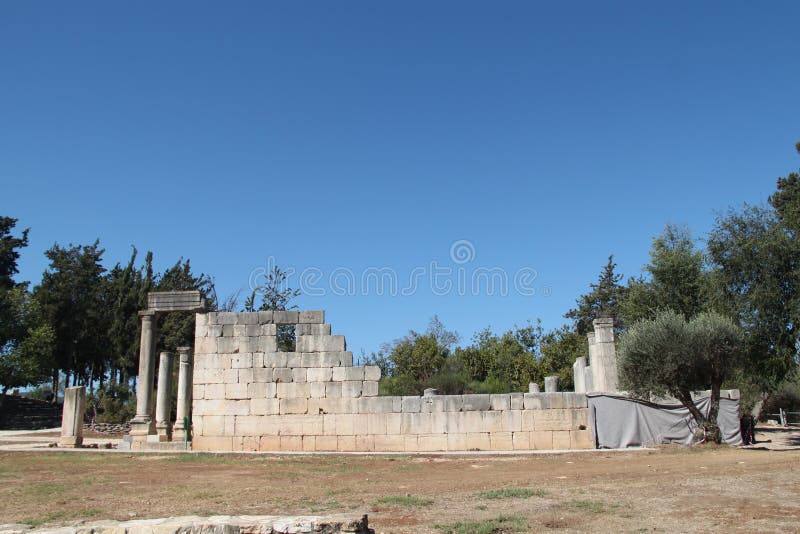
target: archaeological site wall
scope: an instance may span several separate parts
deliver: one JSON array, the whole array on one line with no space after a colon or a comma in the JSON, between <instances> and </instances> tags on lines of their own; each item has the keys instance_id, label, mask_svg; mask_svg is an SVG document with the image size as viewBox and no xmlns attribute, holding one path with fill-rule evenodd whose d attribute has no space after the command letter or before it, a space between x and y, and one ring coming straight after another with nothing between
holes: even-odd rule
<instances>
[{"instance_id":1,"label":"archaeological site wall","mask_svg":"<svg viewBox=\"0 0 800 534\"><path fill-rule=\"evenodd\" d=\"M346 350L345 336L331 334L331 325L324 322L324 311L271 311L247 313L197 313L192 395L193 450L241 451L317 451L420 452L492 450L542 450L594 448L588 420L587 396L583 393L553 392L488 395L378 396L379 367L353 365L353 353ZM278 330L281 325L296 325L296 342L294 352L278 351Z\"/></svg>"}]
</instances>

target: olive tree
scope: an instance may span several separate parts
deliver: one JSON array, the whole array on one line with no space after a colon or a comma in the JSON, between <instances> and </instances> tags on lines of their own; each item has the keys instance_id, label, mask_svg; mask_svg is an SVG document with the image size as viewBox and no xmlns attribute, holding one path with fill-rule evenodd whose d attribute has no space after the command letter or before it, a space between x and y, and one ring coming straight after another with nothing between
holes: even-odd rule
<instances>
[{"instance_id":1,"label":"olive tree","mask_svg":"<svg viewBox=\"0 0 800 534\"><path fill-rule=\"evenodd\" d=\"M701 313L688 321L679 313L670 310L657 313L654 318L641 320L634 324L620 340L619 363L621 385L635 396L642 398L670 395L676 398L689 410L702 434L704 440L719 442L721 438L717 421L721 385L741 365L744 352L744 336L741 329L728 318L714 312ZM711 390L710 408L707 415L699 411L692 398L692 391Z\"/></svg>"}]
</instances>

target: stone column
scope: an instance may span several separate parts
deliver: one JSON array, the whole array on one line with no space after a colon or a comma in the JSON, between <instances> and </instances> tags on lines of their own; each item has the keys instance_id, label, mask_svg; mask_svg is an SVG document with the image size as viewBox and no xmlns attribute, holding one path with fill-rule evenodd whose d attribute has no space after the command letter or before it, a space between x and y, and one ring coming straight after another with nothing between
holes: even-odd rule
<instances>
[{"instance_id":1,"label":"stone column","mask_svg":"<svg viewBox=\"0 0 800 534\"><path fill-rule=\"evenodd\" d=\"M584 370L584 376L585 374L584 380L585 388L586 392L590 392L595 391L593 384L593 380L592 367L588 365Z\"/></svg>"},{"instance_id":2,"label":"stone column","mask_svg":"<svg viewBox=\"0 0 800 534\"><path fill-rule=\"evenodd\" d=\"M539 393L540 389L538 384L530 381L529 386L529 393Z\"/></svg>"},{"instance_id":3,"label":"stone column","mask_svg":"<svg viewBox=\"0 0 800 534\"><path fill-rule=\"evenodd\" d=\"M61 435L59 442L59 447L81 447L83 436L83 423L85 411L85 386L74 387L66 388L64 395L63 405Z\"/></svg>"},{"instance_id":4,"label":"stone column","mask_svg":"<svg viewBox=\"0 0 800 534\"><path fill-rule=\"evenodd\" d=\"M155 364L156 322L156 313L149 311L138 312L141 318L140 358L137 394L136 413L131 422L130 435L136 440L144 441L147 435L155 432L152 405L153 387Z\"/></svg>"},{"instance_id":5,"label":"stone column","mask_svg":"<svg viewBox=\"0 0 800 534\"><path fill-rule=\"evenodd\" d=\"M184 428L184 418L190 416L192 400L193 376L193 364L191 347L178 347L179 359L179 367L177 397L176 420L174 425L172 437L173 441L183 441L185 437L190 441L191 439L191 421L188 426Z\"/></svg>"},{"instance_id":6,"label":"stone column","mask_svg":"<svg viewBox=\"0 0 800 534\"><path fill-rule=\"evenodd\" d=\"M558 376L547 376L544 380L545 388L545 392L547 393L558 392Z\"/></svg>"},{"instance_id":7,"label":"stone column","mask_svg":"<svg viewBox=\"0 0 800 534\"><path fill-rule=\"evenodd\" d=\"M593 321L594 329L594 344L589 338L591 363L593 379L593 389L597 391L614 392L618 391L618 379L613 325L613 318L598 318Z\"/></svg>"},{"instance_id":8,"label":"stone column","mask_svg":"<svg viewBox=\"0 0 800 534\"><path fill-rule=\"evenodd\" d=\"M585 381L586 357L578 357L573 365L573 370L574 392L579 393L584 393L587 391Z\"/></svg>"},{"instance_id":9,"label":"stone column","mask_svg":"<svg viewBox=\"0 0 800 534\"><path fill-rule=\"evenodd\" d=\"M170 419L171 411L172 374L172 370L174 359L174 353L165 351L160 353L159 371L157 392L156 415L156 431L159 441L169 441L171 430L171 423Z\"/></svg>"}]
</instances>

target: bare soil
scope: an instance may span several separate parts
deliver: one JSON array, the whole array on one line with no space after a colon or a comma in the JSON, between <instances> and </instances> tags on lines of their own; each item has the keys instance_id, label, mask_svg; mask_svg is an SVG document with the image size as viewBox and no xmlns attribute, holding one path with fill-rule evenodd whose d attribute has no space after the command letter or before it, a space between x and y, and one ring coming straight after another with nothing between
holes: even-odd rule
<instances>
[{"instance_id":1,"label":"bare soil","mask_svg":"<svg viewBox=\"0 0 800 534\"><path fill-rule=\"evenodd\" d=\"M322 515L337 513L368 514L375 532L446 532L458 522L472 521L526 532L551 530L620 532L643 531L715 532L720 531L797 532L800 527L800 450L737 449L711 446L691 449L668 447L654 451L594 452L515 456L407 456L147 454L80 452L0 452L0 523L63 524L79 520L149 518L183 515L247 514ZM504 492L496 499L480 493L505 488L538 490L534 492Z\"/></svg>"}]
</instances>

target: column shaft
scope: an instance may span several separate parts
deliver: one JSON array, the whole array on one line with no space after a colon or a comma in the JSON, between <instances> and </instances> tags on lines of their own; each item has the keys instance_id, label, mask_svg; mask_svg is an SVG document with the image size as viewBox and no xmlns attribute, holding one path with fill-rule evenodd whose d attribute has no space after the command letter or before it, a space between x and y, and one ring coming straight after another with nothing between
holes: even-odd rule
<instances>
[{"instance_id":1,"label":"column shaft","mask_svg":"<svg viewBox=\"0 0 800 534\"><path fill-rule=\"evenodd\" d=\"M141 330L139 364L136 411L135 417L131 421L131 436L145 436L153 432L152 396L155 365L156 315L150 312L140 312L141 320Z\"/></svg>"},{"instance_id":2,"label":"column shaft","mask_svg":"<svg viewBox=\"0 0 800 534\"><path fill-rule=\"evenodd\" d=\"M160 353L159 371L157 392L156 415L156 432L159 437L159 441L168 441L171 430L171 423L170 419L171 411L171 402L174 353L165 351Z\"/></svg>"},{"instance_id":3,"label":"column shaft","mask_svg":"<svg viewBox=\"0 0 800 534\"><path fill-rule=\"evenodd\" d=\"M193 376L193 365L191 347L179 347L179 367L176 418L172 439L175 441L183 441L185 436L191 441L190 428L191 430L191 421L185 428L184 423L184 418L190 416L192 400Z\"/></svg>"}]
</instances>

